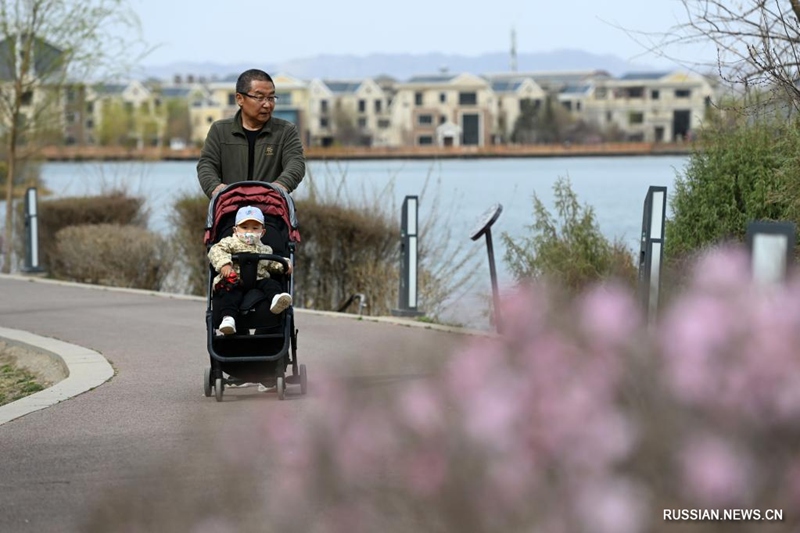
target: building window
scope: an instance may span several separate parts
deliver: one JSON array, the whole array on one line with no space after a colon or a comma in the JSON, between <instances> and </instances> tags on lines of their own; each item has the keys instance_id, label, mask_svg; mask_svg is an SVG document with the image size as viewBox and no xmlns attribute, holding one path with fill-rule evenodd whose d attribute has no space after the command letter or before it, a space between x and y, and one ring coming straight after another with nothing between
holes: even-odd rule
<instances>
[{"instance_id":1,"label":"building window","mask_svg":"<svg viewBox=\"0 0 800 533\"><path fill-rule=\"evenodd\" d=\"M363 117L362 117L358 119L357 123L359 128L363 129L367 127L367 119Z\"/></svg>"},{"instance_id":2,"label":"building window","mask_svg":"<svg viewBox=\"0 0 800 533\"><path fill-rule=\"evenodd\" d=\"M524 98L519 100L519 109L520 113L537 113L541 106L541 100L537 99Z\"/></svg>"},{"instance_id":3,"label":"building window","mask_svg":"<svg viewBox=\"0 0 800 533\"><path fill-rule=\"evenodd\" d=\"M612 112L608 111L607 113L606 111L606 122L610 122L609 123L613 121L613 116Z\"/></svg>"},{"instance_id":4,"label":"building window","mask_svg":"<svg viewBox=\"0 0 800 533\"><path fill-rule=\"evenodd\" d=\"M446 97L446 93L442 92L441 94L440 92L439 99L440 103L446 103L447 98Z\"/></svg>"},{"instance_id":5,"label":"building window","mask_svg":"<svg viewBox=\"0 0 800 533\"><path fill-rule=\"evenodd\" d=\"M642 87L632 87L627 90L627 97L630 98L643 98L644 94L644 88Z\"/></svg>"},{"instance_id":6,"label":"building window","mask_svg":"<svg viewBox=\"0 0 800 533\"><path fill-rule=\"evenodd\" d=\"M285 106L288 105L292 105L292 93L276 93L277 101L276 99L276 104L279 103Z\"/></svg>"},{"instance_id":7,"label":"building window","mask_svg":"<svg viewBox=\"0 0 800 533\"><path fill-rule=\"evenodd\" d=\"M421 92L416 92L414 96L415 100L415 105L420 107L423 103L423 93Z\"/></svg>"},{"instance_id":8,"label":"building window","mask_svg":"<svg viewBox=\"0 0 800 533\"><path fill-rule=\"evenodd\" d=\"M578 101L576 103L576 111L580 112L582 109L582 102Z\"/></svg>"},{"instance_id":9,"label":"building window","mask_svg":"<svg viewBox=\"0 0 800 533\"><path fill-rule=\"evenodd\" d=\"M430 135L423 135L418 137L418 145L421 146L428 146L433 145L433 137Z\"/></svg>"},{"instance_id":10,"label":"building window","mask_svg":"<svg viewBox=\"0 0 800 533\"><path fill-rule=\"evenodd\" d=\"M459 92L459 105L464 106L477 105L477 92Z\"/></svg>"},{"instance_id":11,"label":"building window","mask_svg":"<svg viewBox=\"0 0 800 533\"><path fill-rule=\"evenodd\" d=\"M379 129L386 129L390 127L390 121L387 119L379 119L377 124Z\"/></svg>"},{"instance_id":12,"label":"building window","mask_svg":"<svg viewBox=\"0 0 800 533\"><path fill-rule=\"evenodd\" d=\"M326 128L329 126L329 122L328 118L324 117L322 118L320 118L319 124L321 128Z\"/></svg>"},{"instance_id":13,"label":"building window","mask_svg":"<svg viewBox=\"0 0 800 533\"><path fill-rule=\"evenodd\" d=\"M92 119L87 119L86 122L86 128L90 130L94 127L94 123Z\"/></svg>"},{"instance_id":14,"label":"building window","mask_svg":"<svg viewBox=\"0 0 800 533\"><path fill-rule=\"evenodd\" d=\"M365 113L366 111L366 101L362 99L358 99L358 112L361 113Z\"/></svg>"},{"instance_id":15,"label":"building window","mask_svg":"<svg viewBox=\"0 0 800 533\"><path fill-rule=\"evenodd\" d=\"M320 107L321 113L327 113L329 104L327 100L321 100L320 103Z\"/></svg>"},{"instance_id":16,"label":"building window","mask_svg":"<svg viewBox=\"0 0 800 533\"><path fill-rule=\"evenodd\" d=\"M90 114L94 112L94 102L87 102L86 105L86 112Z\"/></svg>"},{"instance_id":17,"label":"building window","mask_svg":"<svg viewBox=\"0 0 800 533\"><path fill-rule=\"evenodd\" d=\"M206 119L206 123L209 124L210 124L214 122L214 118L211 116L207 116Z\"/></svg>"},{"instance_id":18,"label":"building window","mask_svg":"<svg viewBox=\"0 0 800 533\"><path fill-rule=\"evenodd\" d=\"M658 90L652 90L651 93L651 99L654 100L659 100L660 98L660 91Z\"/></svg>"},{"instance_id":19,"label":"building window","mask_svg":"<svg viewBox=\"0 0 800 533\"><path fill-rule=\"evenodd\" d=\"M235 93L229 93L228 96L228 104L229 106L233 106L237 104L236 103Z\"/></svg>"},{"instance_id":20,"label":"building window","mask_svg":"<svg viewBox=\"0 0 800 533\"><path fill-rule=\"evenodd\" d=\"M67 91L66 97L67 103L74 103L77 99L77 95L75 89L71 88L67 90Z\"/></svg>"},{"instance_id":21,"label":"building window","mask_svg":"<svg viewBox=\"0 0 800 533\"><path fill-rule=\"evenodd\" d=\"M381 113L382 111L382 101L380 100L375 100L374 103L374 107L375 113Z\"/></svg>"},{"instance_id":22,"label":"building window","mask_svg":"<svg viewBox=\"0 0 800 533\"><path fill-rule=\"evenodd\" d=\"M439 124L444 124L447 120L447 116L445 115L441 115L439 120Z\"/></svg>"},{"instance_id":23,"label":"building window","mask_svg":"<svg viewBox=\"0 0 800 533\"><path fill-rule=\"evenodd\" d=\"M644 120L644 114L641 112L630 112L629 115L629 124L633 125L642 124L643 124Z\"/></svg>"},{"instance_id":24,"label":"building window","mask_svg":"<svg viewBox=\"0 0 800 533\"><path fill-rule=\"evenodd\" d=\"M567 100L562 102L562 106L568 111L572 111L572 101Z\"/></svg>"},{"instance_id":25,"label":"building window","mask_svg":"<svg viewBox=\"0 0 800 533\"><path fill-rule=\"evenodd\" d=\"M429 114L425 114L423 115L419 115L418 118L418 125L422 126L426 126L434 124L433 123L433 116Z\"/></svg>"},{"instance_id":26,"label":"building window","mask_svg":"<svg viewBox=\"0 0 800 533\"><path fill-rule=\"evenodd\" d=\"M678 98L690 98L691 94L691 90L682 89L678 89L680 90L675 90L675 97Z\"/></svg>"},{"instance_id":27,"label":"building window","mask_svg":"<svg viewBox=\"0 0 800 533\"><path fill-rule=\"evenodd\" d=\"M21 105L24 106L28 106L32 104L33 96L33 95L32 91L26 91L22 94L21 101Z\"/></svg>"}]
</instances>

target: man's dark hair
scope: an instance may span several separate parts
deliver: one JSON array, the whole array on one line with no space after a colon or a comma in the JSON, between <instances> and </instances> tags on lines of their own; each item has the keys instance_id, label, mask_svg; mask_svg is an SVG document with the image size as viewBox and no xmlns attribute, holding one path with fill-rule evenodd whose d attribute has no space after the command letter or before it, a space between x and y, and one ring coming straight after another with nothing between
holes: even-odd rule
<instances>
[{"instance_id":1,"label":"man's dark hair","mask_svg":"<svg viewBox=\"0 0 800 533\"><path fill-rule=\"evenodd\" d=\"M270 75L263 71L258 69L250 69L240 74L237 80L236 87L236 92L241 93L248 93L251 88L252 81L266 81L274 84L274 82Z\"/></svg>"}]
</instances>

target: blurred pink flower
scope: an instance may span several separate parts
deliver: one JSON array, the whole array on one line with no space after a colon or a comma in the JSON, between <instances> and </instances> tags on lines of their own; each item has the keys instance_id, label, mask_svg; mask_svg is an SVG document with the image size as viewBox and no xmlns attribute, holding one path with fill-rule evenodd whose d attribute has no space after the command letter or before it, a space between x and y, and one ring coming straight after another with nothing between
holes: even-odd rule
<instances>
[{"instance_id":1,"label":"blurred pink flower","mask_svg":"<svg viewBox=\"0 0 800 533\"><path fill-rule=\"evenodd\" d=\"M589 482L580 487L577 499L578 515L585 531L593 533L634 533L646 531L647 504L643 497L643 490L626 479L609 477L604 479Z\"/></svg>"},{"instance_id":2,"label":"blurred pink flower","mask_svg":"<svg viewBox=\"0 0 800 533\"><path fill-rule=\"evenodd\" d=\"M503 293L500 305L500 313L503 323L503 335L511 339L524 339L546 328L546 318L551 310L552 304L544 286L537 284L520 284L510 291Z\"/></svg>"},{"instance_id":3,"label":"blurred pink flower","mask_svg":"<svg viewBox=\"0 0 800 533\"><path fill-rule=\"evenodd\" d=\"M444 407L444 400L439 392L434 388L436 384L426 383L413 383L401 395L398 400L401 419L411 430L423 437L431 437L444 429L445 420Z\"/></svg>"},{"instance_id":4,"label":"blurred pink flower","mask_svg":"<svg viewBox=\"0 0 800 533\"><path fill-rule=\"evenodd\" d=\"M697 434L690 437L680 449L679 455L682 477L686 489L692 497L698 498L700 504L709 506L742 504L748 489L751 460L745 453L739 450L733 442L710 434Z\"/></svg>"},{"instance_id":5,"label":"blurred pink flower","mask_svg":"<svg viewBox=\"0 0 800 533\"><path fill-rule=\"evenodd\" d=\"M583 295L579 302L579 315L584 330L593 343L616 348L621 347L630 342L641 324L641 313L630 292L619 286L596 286Z\"/></svg>"},{"instance_id":6,"label":"blurred pink flower","mask_svg":"<svg viewBox=\"0 0 800 533\"><path fill-rule=\"evenodd\" d=\"M715 292L719 290L728 291L752 285L752 278L749 253L742 247L738 246L725 246L710 250L699 257L692 267L692 284L694 288L706 291Z\"/></svg>"},{"instance_id":7,"label":"blurred pink flower","mask_svg":"<svg viewBox=\"0 0 800 533\"><path fill-rule=\"evenodd\" d=\"M448 476L447 452L445 442L428 443L425 449L416 449L405 455L405 466L402 473L412 493L424 498L430 497L438 493Z\"/></svg>"}]
</instances>

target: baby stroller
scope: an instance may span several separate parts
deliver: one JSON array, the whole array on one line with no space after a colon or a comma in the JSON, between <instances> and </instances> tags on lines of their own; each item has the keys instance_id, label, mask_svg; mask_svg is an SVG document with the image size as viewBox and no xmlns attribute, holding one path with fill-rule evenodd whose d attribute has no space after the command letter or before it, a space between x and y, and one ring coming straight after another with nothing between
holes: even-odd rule
<instances>
[{"instance_id":1,"label":"baby stroller","mask_svg":"<svg viewBox=\"0 0 800 533\"><path fill-rule=\"evenodd\" d=\"M240 270L240 280L246 292L236 318L237 333L230 335L217 335L212 304L213 280L216 274L210 263L206 313L207 345L211 366L205 369L204 394L209 398L213 392L218 402L222 400L225 387L245 383L259 383L267 387L275 387L279 399L284 400L287 384L299 385L301 394L307 393L307 371L305 365L298 365L296 349L298 331L294 326L294 311L291 306L277 316L269 311L270 303L264 292L255 287L258 262L262 260L280 261L286 267L285 256L293 261L295 248L300 239L293 201L289 194L278 187L266 182L246 181L229 185L210 201L204 239L206 250L221 239L232 234L236 212L241 206L250 205L258 207L264 214L266 232L262 241L272 247L274 254L241 253L232 255L232 261L238 263ZM293 294L292 275L276 276L284 291ZM291 364L291 375L286 377L286 371Z\"/></svg>"}]
</instances>

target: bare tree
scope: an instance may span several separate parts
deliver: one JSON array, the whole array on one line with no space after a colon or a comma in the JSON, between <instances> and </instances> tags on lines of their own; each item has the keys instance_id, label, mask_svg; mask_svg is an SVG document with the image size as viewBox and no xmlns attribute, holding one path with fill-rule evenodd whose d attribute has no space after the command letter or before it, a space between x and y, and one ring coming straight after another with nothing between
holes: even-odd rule
<instances>
[{"instance_id":1,"label":"bare tree","mask_svg":"<svg viewBox=\"0 0 800 533\"><path fill-rule=\"evenodd\" d=\"M797 85L800 75L800 56L797 47L800 42L800 0L681 0L686 16L685 21L677 24L664 33L656 35L627 31L651 52L685 65L689 63L696 70L708 72L715 70L722 80L741 89L779 90L788 95L794 107L800 109L800 90ZM674 57L676 48L686 45L694 46L711 43L716 49L716 64L701 63Z\"/></svg>"},{"instance_id":2,"label":"bare tree","mask_svg":"<svg viewBox=\"0 0 800 533\"><path fill-rule=\"evenodd\" d=\"M3 272L10 273L13 232L13 214L14 186L18 181L19 164L35 150L35 141L44 134L63 127L63 101L68 88L86 84L120 72L125 72L143 56L145 51L139 38L139 20L123 0L0 0L0 125L7 164L5 180L5 203L6 207Z\"/></svg>"}]
</instances>

